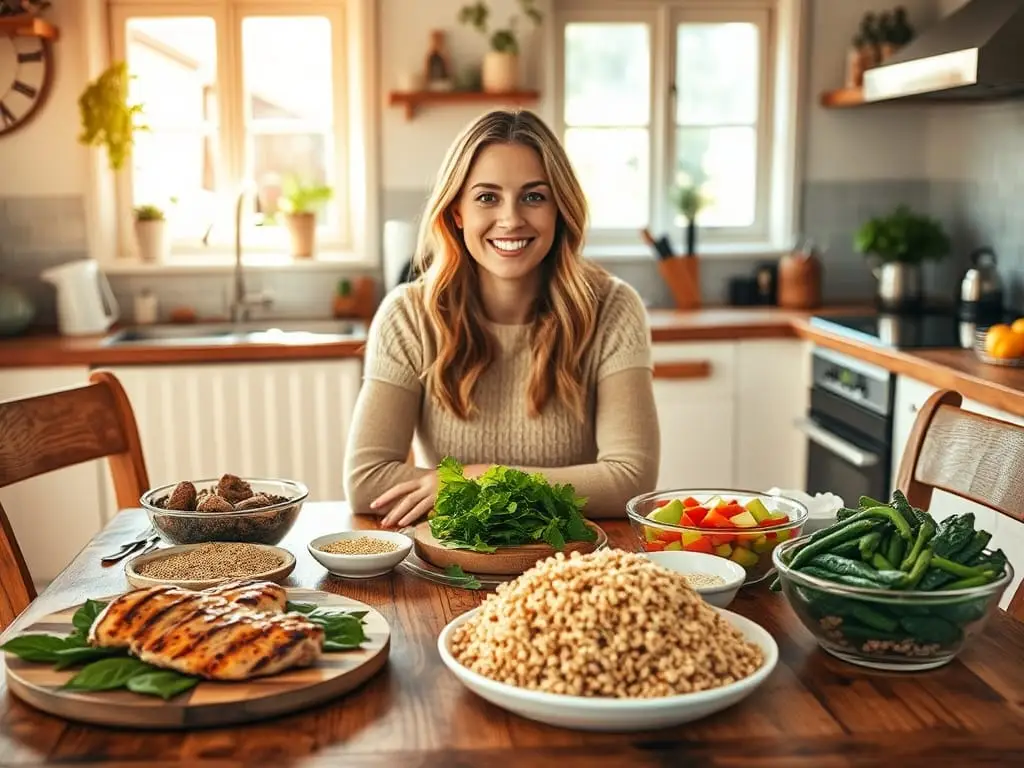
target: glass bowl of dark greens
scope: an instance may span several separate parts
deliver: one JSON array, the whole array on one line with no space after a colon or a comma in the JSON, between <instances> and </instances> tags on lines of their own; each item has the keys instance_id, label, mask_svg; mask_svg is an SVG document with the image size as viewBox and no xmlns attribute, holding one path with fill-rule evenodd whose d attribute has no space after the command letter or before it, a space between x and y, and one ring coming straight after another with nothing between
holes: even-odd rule
<instances>
[{"instance_id":1,"label":"glass bowl of dark greens","mask_svg":"<svg viewBox=\"0 0 1024 768\"><path fill-rule=\"evenodd\" d=\"M988 549L991 533L977 528L971 512L936 521L930 514L908 504L902 493L896 491L890 504L863 498L858 508L841 510L835 523L810 535L779 544L771 555L777 574L771 590L783 592L797 616L825 651L851 664L883 670L914 671L935 668L951 662L998 608L1002 596L1015 574L1003 551Z\"/></svg>"}]
</instances>

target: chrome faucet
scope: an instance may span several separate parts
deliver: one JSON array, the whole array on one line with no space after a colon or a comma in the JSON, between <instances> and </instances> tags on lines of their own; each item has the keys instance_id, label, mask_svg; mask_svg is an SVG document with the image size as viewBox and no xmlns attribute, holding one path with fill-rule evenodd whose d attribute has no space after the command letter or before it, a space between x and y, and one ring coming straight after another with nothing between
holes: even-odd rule
<instances>
[{"instance_id":1,"label":"chrome faucet","mask_svg":"<svg viewBox=\"0 0 1024 768\"><path fill-rule=\"evenodd\" d=\"M246 292L242 259L242 212L247 194L247 190L244 186L237 196L235 211L235 255L233 275L233 294L229 309L231 322L236 323L249 320L250 307L258 306L265 309L271 307L273 303L273 296L268 292L262 291L251 295ZM204 245L208 245L210 234L213 228L213 223L207 229L202 241Z\"/></svg>"}]
</instances>

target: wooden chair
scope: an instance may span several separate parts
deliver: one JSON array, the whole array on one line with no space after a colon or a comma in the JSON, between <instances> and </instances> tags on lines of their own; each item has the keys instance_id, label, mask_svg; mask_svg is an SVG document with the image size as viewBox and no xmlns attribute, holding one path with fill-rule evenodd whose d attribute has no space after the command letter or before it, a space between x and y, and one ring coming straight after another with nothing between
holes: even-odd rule
<instances>
[{"instance_id":1,"label":"wooden chair","mask_svg":"<svg viewBox=\"0 0 1024 768\"><path fill-rule=\"evenodd\" d=\"M1024 523L1024 427L961 409L962 395L951 390L939 390L928 399L916 417L900 466L897 483L913 506L925 509L929 507L934 489L951 493ZM1009 603L1008 613L1024 621L1024 582ZM1017 569L1024 568L1024 563L1012 563Z\"/></svg>"},{"instance_id":2,"label":"wooden chair","mask_svg":"<svg viewBox=\"0 0 1024 768\"><path fill-rule=\"evenodd\" d=\"M150 486L133 410L121 384L112 373L93 372L88 385L54 391L24 398L0 402L0 488L62 468L104 457L108 459L119 508L136 507L140 497ZM37 595L24 559L5 511L0 504L0 630L7 626Z\"/></svg>"}]
</instances>

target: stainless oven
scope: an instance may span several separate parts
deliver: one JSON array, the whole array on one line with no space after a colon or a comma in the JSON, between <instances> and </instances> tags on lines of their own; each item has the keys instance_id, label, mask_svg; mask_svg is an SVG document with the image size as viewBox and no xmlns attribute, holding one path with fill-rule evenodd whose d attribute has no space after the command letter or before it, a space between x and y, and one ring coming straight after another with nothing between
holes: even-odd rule
<instances>
[{"instance_id":1,"label":"stainless oven","mask_svg":"<svg viewBox=\"0 0 1024 768\"><path fill-rule=\"evenodd\" d=\"M797 424L808 440L806 483L808 493L831 492L840 496L848 506L856 506L858 498L863 495L886 501L890 495L891 444L893 412L894 376L884 369L825 348L814 348L812 359L812 381L809 412Z\"/></svg>"}]
</instances>

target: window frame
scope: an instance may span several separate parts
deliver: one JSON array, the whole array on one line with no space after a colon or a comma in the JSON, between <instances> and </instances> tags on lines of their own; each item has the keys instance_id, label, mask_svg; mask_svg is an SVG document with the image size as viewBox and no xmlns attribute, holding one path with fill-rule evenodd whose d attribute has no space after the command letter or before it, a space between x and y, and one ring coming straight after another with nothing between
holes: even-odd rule
<instances>
[{"instance_id":1,"label":"window frame","mask_svg":"<svg viewBox=\"0 0 1024 768\"><path fill-rule=\"evenodd\" d=\"M96 167L94 186L114 192L114 200L93 213L97 234L91 248L97 254L114 254L99 259L110 269L157 271L162 269L227 267L234 263L234 236L233 213L238 190L249 173L247 123L241 27L248 16L315 16L327 18L331 25L333 110L332 123L331 182L335 193L329 204L339 225L336 231L318 228L317 249L312 261L334 265L371 266L379 263L375 230L377 171L373 158L377 150L377 132L373 95L376 83L375 61L376 36L367 32L376 28L376 4L357 0L296 0L287 7L263 0L104 0L107 53L102 66L125 58L127 46L126 25L129 18L169 16L213 18L217 28L217 106L219 113L217 174L225 182L208 247L197 239L173 241L171 257L161 265L141 265L134 244L131 160L118 172ZM300 263L289 255L283 233L261 232L259 227L242 227L243 262L249 264L281 267Z\"/></svg>"},{"instance_id":2,"label":"window frame","mask_svg":"<svg viewBox=\"0 0 1024 768\"><path fill-rule=\"evenodd\" d=\"M677 25L689 22L755 22L761 43L757 143L757 182L754 224L748 227L708 228L700 230L701 252L742 256L754 253L777 251L791 246L796 233L796 212L799 207L799 154L796 147L800 116L800 102L804 77L799 58L806 20L806 0L555 0L551 37L554 70L549 80L553 95L553 126L560 138L566 133L564 106L565 24L576 22L649 23L651 44L650 211L648 226L653 233L666 233L678 243L681 233L669 194L675 171L675 83ZM631 229L599 229L591 221L587 250L598 255L650 256L650 248L640 243L637 232Z\"/></svg>"}]
</instances>

